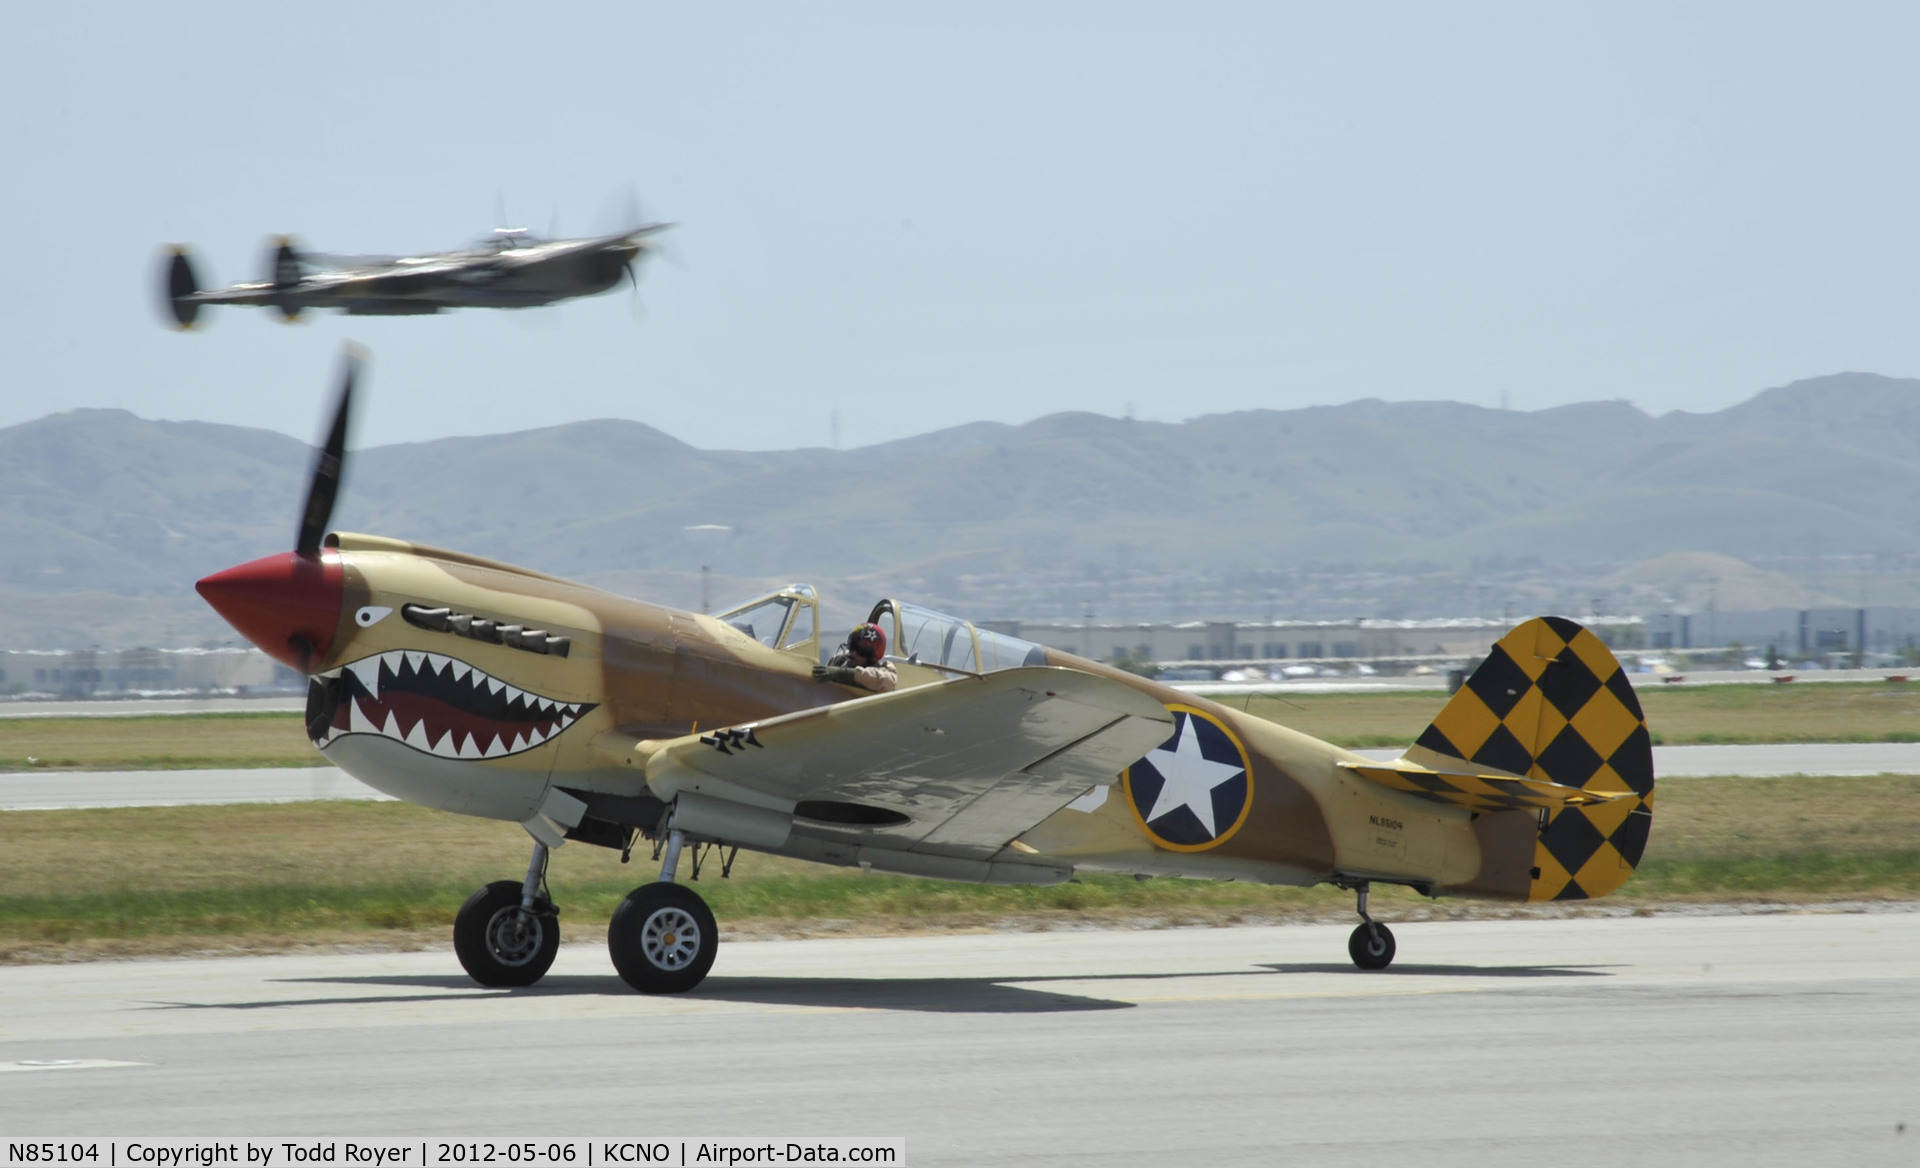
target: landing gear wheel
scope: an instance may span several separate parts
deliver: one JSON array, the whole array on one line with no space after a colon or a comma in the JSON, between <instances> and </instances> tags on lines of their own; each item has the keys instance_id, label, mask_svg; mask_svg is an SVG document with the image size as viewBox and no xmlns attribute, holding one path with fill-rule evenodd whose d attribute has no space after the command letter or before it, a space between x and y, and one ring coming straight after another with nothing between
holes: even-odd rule
<instances>
[{"instance_id":1,"label":"landing gear wheel","mask_svg":"<svg viewBox=\"0 0 1920 1168\"><path fill-rule=\"evenodd\" d=\"M1351 959L1360 969L1377 970L1386 968L1393 960L1396 950L1396 944L1392 932L1384 925L1370 921L1358 925L1350 936L1348 947Z\"/></svg>"},{"instance_id":2,"label":"landing gear wheel","mask_svg":"<svg viewBox=\"0 0 1920 1168\"><path fill-rule=\"evenodd\" d=\"M622 979L639 992L650 994L678 993L690 990L703 980L714 962L718 941L717 925L711 911L697 894L678 884L660 882L641 886L628 895L614 912L609 925L608 942L611 959Z\"/></svg>"},{"instance_id":3,"label":"landing gear wheel","mask_svg":"<svg viewBox=\"0 0 1920 1168\"><path fill-rule=\"evenodd\" d=\"M489 987L520 987L534 984L549 970L556 956L559 940L557 914L550 904L542 903L531 914L522 910L523 885L516 881L497 881L475 892L457 913L454 930L454 948L463 967L476 982Z\"/></svg>"}]
</instances>

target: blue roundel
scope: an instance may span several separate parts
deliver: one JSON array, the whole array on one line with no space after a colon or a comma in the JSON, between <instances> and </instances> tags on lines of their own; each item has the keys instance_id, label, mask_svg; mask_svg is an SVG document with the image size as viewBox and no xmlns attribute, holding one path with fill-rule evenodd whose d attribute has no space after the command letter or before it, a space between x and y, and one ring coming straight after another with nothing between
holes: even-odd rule
<instances>
[{"instance_id":1,"label":"blue roundel","mask_svg":"<svg viewBox=\"0 0 1920 1168\"><path fill-rule=\"evenodd\" d=\"M1241 825L1251 804L1251 777L1245 748L1226 727L1206 713L1189 707L1169 706L1175 721L1171 738L1137 762L1123 775L1123 783L1138 822L1157 843L1175 850L1200 851L1224 841Z\"/></svg>"}]
</instances>

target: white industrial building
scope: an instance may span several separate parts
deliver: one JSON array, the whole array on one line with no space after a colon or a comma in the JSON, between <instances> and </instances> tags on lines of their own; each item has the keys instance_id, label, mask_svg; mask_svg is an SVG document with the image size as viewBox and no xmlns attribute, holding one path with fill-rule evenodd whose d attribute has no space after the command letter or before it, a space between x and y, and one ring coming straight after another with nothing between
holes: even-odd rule
<instances>
[{"instance_id":1,"label":"white industrial building","mask_svg":"<svg viewBox=\"0 0 1920 1168\"><path fill-rule=\"evenodd\" d=\"M1105 661L1125 659L1215 667L1246 664L1331 663L1356 660L1407 664L1478 659L1515 623L1479 617L1423 620L1390 620L1139 623L984 621L980 626L1068 652ZM1618 647L1638 647L1642 642L1642 619L1628 615L1579 618L1608 644Z\"/></svg>"},{"instance_id":2,"label":"white industrial building","mask_svg":"<svg viewBox=\"0 0 1920 1168\"><path fill-rule=\"evenodd\" d=\"M81 697L118 695L281 691L298 692L305 687L304 677L255 648L170 649L0 650L0 695Z\"/></svg>"}]
</instances>

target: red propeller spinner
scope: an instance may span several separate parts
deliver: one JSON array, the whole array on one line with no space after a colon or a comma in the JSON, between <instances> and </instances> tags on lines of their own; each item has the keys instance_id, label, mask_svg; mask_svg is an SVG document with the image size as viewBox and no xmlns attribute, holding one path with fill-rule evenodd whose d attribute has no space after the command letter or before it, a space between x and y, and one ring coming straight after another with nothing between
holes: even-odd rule
<instances>
[{"instance_id":1,"label":"red propeller spinner","mask_svg":"<svg viewBox=\"0 0 1920 1168\"><path fill-rule=\"evenodd\" d=\"M344 595L343 573L337 556L304 557L292 551L263 557L205 577L196 583L196 590L234 628L271 657L304 673L330 650L341 614Z\"/></svg>"},{"instance_id":2,"label":"red propeller spinner","mask_svg":"<svg viewBox=\"0 0 1920 1168\"><path fill-rule=\"evenodd\" d=\"M331 649L344 605L343 571L337 555L323 554L321 544L341 482L351 399L363 357L357 349L349 347L332 427L315 463L295 550L263 557L208 576L196 583L196 590L232 626L271 657L307 674Z\"/></svg>"}]
</instances>

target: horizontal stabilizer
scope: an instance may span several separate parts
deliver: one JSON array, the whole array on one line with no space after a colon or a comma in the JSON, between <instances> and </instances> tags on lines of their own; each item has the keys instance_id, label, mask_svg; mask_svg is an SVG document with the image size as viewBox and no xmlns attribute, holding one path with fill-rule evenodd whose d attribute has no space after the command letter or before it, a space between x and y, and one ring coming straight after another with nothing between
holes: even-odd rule
<instances>
[{"instance_id":1,"label":"horizontal stabilizer","mask_svg":"<svg viewBox=\"0 0 1920 1168\"><path fill-rule=\"evenodd\" d=\"M1382 786L1406 792L1437 802L1481 812L1511 809L1552 809L1604 804L1620 799L1637 798L1632 791L1596 791L1561 785L1546 780L1482 771L1440 771L1402 759L1381 763L1339 763L1341 767Z\"/></svg>"}]
</instances>

